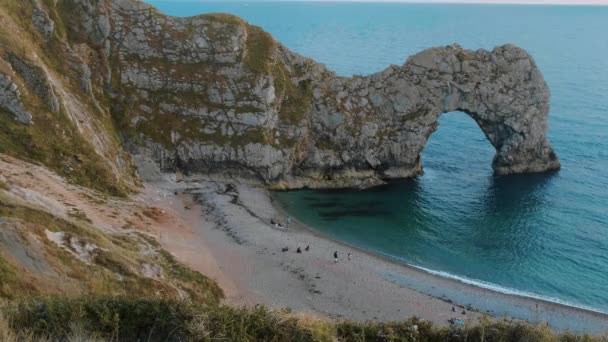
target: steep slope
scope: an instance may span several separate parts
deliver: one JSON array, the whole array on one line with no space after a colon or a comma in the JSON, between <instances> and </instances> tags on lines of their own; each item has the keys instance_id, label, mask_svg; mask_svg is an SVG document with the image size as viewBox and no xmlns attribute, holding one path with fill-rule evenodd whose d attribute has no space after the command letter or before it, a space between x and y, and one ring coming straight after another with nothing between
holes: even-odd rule
<instances>
[{"instance_id":1,"label":"steep slope","mask_svg":"<svg viewBox=\"0 0 608 342\"><path fill-rule=\"evenodd\" d=\"M123 195L135 189L137 183L129 156L122 148L112 122L105 93L100 89L92 87L88 78L91 72L87 63L87 57L91 52L88 46L68 42L63 25L54 23L50 18L47 9L57 19L56 8L37 1L1 1L0 6L0 95L0 153L6 153L16 157L42 163L76 183L100 190L110 194Z\"/></svg>"},{"instance_id":2,"label":"steep slope","mask_svg":"<svg viewBox=\"0 0 608 342\"><path fill-rule=\"evenodd\" d=\"M216 304L223 294L215 282L189 269L160 247L150 228L158 225L158 210L127 195L139 190L139 181L130 156L123 148L110 111L111 100L104 84L94 84L90 75L102 73L95 62L97 54L94 46L78 43L78 39L70 36L58 11L66 4L53 1L0 1L0 299L39 295L114 295L157 296L180 300L186 298L198 303Z\"/></svg>"},{"instance_id":3,"label":"steep slope","mask_svg":"<svg viewBox=\"0 0 608 342\"><path fill-rule=\"evenodd\" d=\"M112 198L86 188L69 184L58 175L40 166L30 164L11 157L0 155L0 299L13 299L25 296L48 295L74 296L79 295L110 295L153 296L175 299L189 299L197 303L216 304L223 295L216 283L182 265L170 254L161 248L151 228L159 224L158 219L164 215L158 209L141 202L127 199Z\"/></svg>"}]
</instances>

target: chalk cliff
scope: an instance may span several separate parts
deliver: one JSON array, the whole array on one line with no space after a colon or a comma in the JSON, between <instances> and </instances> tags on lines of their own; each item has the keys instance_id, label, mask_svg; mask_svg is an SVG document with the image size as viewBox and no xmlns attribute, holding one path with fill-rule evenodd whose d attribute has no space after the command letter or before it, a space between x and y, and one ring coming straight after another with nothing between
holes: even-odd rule
<instances>
[{"instance_id":1,"label":"chalk cliff","mask_svg":"<svg viewBox=\"0 0 608 342\"><path fill-rule=\"evenodd\" d=\"M497 151L492 165L496 175L557 170L560 164L547 139L547 121L549 109L549 89L531 56L517 46L505 45L491 50L466 50L457 45L427 49L409 58L405 63L368 76L341 77L312 60L290 51L261 29L233 16L217 14L180 18L166 16L147 4L134 0L60 0L34 4L30 17L40 39L66 57L72 84L86 110L103 112L112 117L112 133L93 132L99 139L94 149L111 164L115 175L125 174L130 167L128 158L118 159L103 147L106 136L118 135L122 145L134 158L143 178L152 178L160 172L180 172L239 179L282 188L364 186L379 184L388 179L414 176L422 172L420 155L429 136L438 126L438 117L444 112L463 111L474 119ZM25 97L18 87L30 88L28 94L40 99L40 107L51 113L70 108L68 94L59 94L57 82L42 63L7 54L1 56L12 71L0 74L0 106L20 122L36 125L36 118L31 119L32 108L20 102ZM15 75L22 81L13 83Z\"/></svg>"}]
</instances>

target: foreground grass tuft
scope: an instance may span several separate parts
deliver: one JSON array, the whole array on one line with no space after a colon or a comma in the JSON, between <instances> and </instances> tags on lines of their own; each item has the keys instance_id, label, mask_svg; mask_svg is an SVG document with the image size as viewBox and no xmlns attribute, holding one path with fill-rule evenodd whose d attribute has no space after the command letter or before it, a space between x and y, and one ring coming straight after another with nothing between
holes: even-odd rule
<instances>
[{"instance_id":1,"label":"foreground grass tuft","mask_svg":"<svg viewBox=\"0 0 608 342\"><path fill-rule=\"evenodd\" d=\"M4 341L53 340L146 341L506 341L565 341L608 341L606 337L577 336L569 334L555 334L545 325L535 326L523 323L501 321L497 322L483 321L476 325L455 329L434 326L430 323L414 318L404 322L377 323L335 322L302 315L294 315L286 311L274 311L261 307L253 309L235 308L219 305L198 305L190 302L151 298L93 297L70 299L55 297L23 300L5 304L0 309L0 337Z\"/></svg>"}]
</instances>

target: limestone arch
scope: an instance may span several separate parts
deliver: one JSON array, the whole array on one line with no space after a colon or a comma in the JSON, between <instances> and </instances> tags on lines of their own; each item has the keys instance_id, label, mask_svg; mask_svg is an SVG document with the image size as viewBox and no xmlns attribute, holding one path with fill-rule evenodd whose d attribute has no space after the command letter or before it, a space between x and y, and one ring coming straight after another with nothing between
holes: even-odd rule
<instances>
[{"instance_id":1,"label":"limestone arch","mask_svg":"<svg viewBox=\"0 0 608 342\"><path fill-rule=\"evenodd\" d=\"M496 175L541 172L560 168L560 163L547 138L550 91L535 62L524 50L511 45L500 46L490 52L482 49L475 51L465 50L456 45L446 47L429 49L411 57L402 68L403 75L414 79L418 93L426 93L430 95L426 101L435 105L430 116L434 119L431 124L432 131L424 137L424 145L437 126L437 120L442 114L457 111L465 113L475 121L496 152L492 162L492 167Z\"/></svg>"}]
</instances>

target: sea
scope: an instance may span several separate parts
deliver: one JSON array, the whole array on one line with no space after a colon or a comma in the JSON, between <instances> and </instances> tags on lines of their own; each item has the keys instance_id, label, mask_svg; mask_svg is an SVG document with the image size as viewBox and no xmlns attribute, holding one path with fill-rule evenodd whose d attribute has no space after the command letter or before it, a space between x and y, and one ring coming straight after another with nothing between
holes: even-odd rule
<instances>
[{"instance_id":1,"label":"sea","mask_svg":"<svg viewBox=\"0 0 608 342\"><path fill-rule=\"evenodd\" d=\"M147 0L168 15L187 16L215 12L233 13L264 29L289 48L324 64L342 76L365 75L381 71L391 64L400 65L411 55L427 48L455 43L470 49L491 49L498 45L512 43L524 48L532 55L551 89L551 105L548 136L563 166L560 171L551 173L495 177L491 168L494 150L472 118L459 111L441 115L439 129L431 136L422 154L424 174L414 179L403 180L373 189L328 191L305 190L277 192L272 195L292 216L326 236L402 263L412 265L436 274L502 292L533 297L608 313L608 6L499 5L268 1L185 1Z\"/></svg>"}]
</instances>

